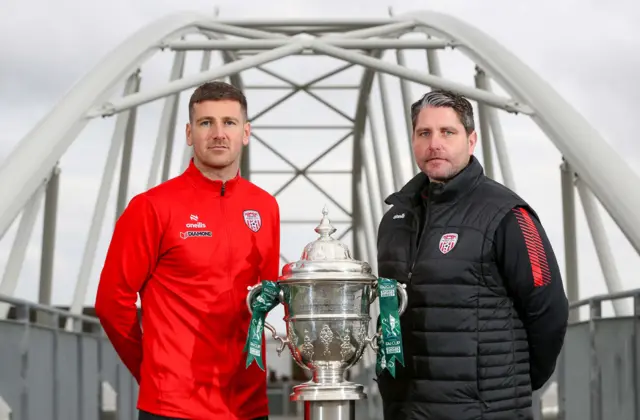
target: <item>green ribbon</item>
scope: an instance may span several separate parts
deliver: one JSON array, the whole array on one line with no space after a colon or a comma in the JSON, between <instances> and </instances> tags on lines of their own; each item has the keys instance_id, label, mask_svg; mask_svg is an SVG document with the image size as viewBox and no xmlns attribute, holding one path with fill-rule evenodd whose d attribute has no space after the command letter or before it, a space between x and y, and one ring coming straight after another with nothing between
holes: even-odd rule
<instances>
[{"instance_id":1,"label":"green ribbon","mask_svg":"<svg viewBox=\"0 0 640 420\"><path fill-rule=\"evenodd\" d=\"M395 378L396 366L396 362L404 366L403 348L401 330L399 311L399 305L397 293L397 281L392 279L384 278L378 278L377 291L380 307L380 315L378 328L382 327L382 335L377 339L378 349L376 367L376 373L379 375L384 369L388 369L391 375Z\"/></svg>"},{"instance_id":2,"label":"green ribbon","mask_svg":"<svg viewBox=\"0 0 640 420\"><path fill-rule=\"evenodd\" d=\"M247 352L246 367L247 369L254 360L260 369L265 370L262 358L262 341L265 319L269 311L279 304L278 296L280 292L280 287L278 283L270 281L264 280L261 283L262 288L260 294L251 302L252 316L245 345L243 351Z\"/></svg>"}]
</instances>

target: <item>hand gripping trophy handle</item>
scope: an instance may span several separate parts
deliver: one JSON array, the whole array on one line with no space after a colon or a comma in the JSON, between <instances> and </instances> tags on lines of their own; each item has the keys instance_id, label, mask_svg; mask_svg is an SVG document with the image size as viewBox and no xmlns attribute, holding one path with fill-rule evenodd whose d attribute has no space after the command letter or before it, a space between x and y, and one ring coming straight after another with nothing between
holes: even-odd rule
<instances>
[{"instance_id":1,"label":"hand gripping trophy handle","mask_svg":"<svg viewBox=\"0 0 640 420\"><path fill-rule=\"evenodd\" d=\"M398 282L396 285L396 289L398 294L398 314L401 316L406 310L408 303L408 296L406 290L406 285ZM378 337L382 336L382 327L380 327L375 334L371 337L365 339L365 347L367 343L376 353L380 347L377 345ZM371 290L369 300L371 304L376 300L377 296L377 281Z\"/></svg>"},{"instance_id":2,"label":"hand gripping trophy handle","mask_svg":"<svg viewBox=\"0 0 640 420\"><path fill-rule=\"evenodd\" d=\"M249 293L247 294L246 303L250 314L253 314L252 305L254 300L260 293L262 289L262 285L260 283L248 287ZM277 350L279 357L289 342L287 338L280 337L277 333L276 329L271 325L265 321L264 323L264 327L271 331L273 339L280 342L280 346ZM280 303L284 303L284 295L281 289L278 298Z\"/></svg>"}]
</instances>

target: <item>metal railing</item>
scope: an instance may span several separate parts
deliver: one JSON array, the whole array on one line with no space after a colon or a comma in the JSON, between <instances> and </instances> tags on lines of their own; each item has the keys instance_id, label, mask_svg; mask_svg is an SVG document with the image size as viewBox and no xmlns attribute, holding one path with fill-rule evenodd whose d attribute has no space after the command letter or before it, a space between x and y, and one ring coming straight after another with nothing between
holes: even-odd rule
<instances>
[{"instance_id":1,"label":"metal railing","mask_svg":"<svg viewBox=\"0 0 640 420\"><path fill-rule=\"evenodd\" d=\"M627 291L595 296L570 303L570 322L565 343L556 369L558 401L557 408L557 418L565 420L628 420L640 420L640 390L638 386L638 377L640 373L638 363L638 315L640 315L640 288ZM623 299L633 299L633 313L603 317L603 303ZM576 316L576 312L588 306L588 318L583 320Z\"/></svg>"},{"instance_id":2,"label":"metal railing","mask_svg":"<svg viewBox=\"0 0 640 420\"><path fill-rule=\"evenodd\" d=\"M7 304L11 306L8 319L0 321L0 420L137 420L136 406L138 389L136 382L119 359L96 317L87 315L75 315L65 310L11 297L0 295L0 304ZM300 404L289 402L290 389L298 383L293 381L268 383L267 393L271 413L276 416L301 416ZM72 329L64 328L71 319Z\"/></svg>"},{"instance_id":3,"label":"metal railing","mask_svg":"<svg viewBox=\"0 0 640 420\"><path fill-rule=\"evenodd\" d=\"M97 318L85 315L77 315L61 309L1 295L0 302L11 305L10 317L0 323L0 395L9 407L6 417L15 420L49 419L54 420L105 420L116 417L120 420L133 420L137 418L135 407L137 396L137 384L120 361L104 333ZM70 331L63 328L68 319L72 321Z\"/></svg>"},{"instance_id":4,"label":"metal railing","mask_svg":"<svg viewBox=\"0 0 640 420\"><path fill-rule=\"evenodd\" d=\"M3 414L12 420L50 419L55 420L105 420L116 416L120 420L136 419L137 385L116 354L95 317L86 315L75 315L65 310L1 295L0 302L11 305L10 318L0 322L0 399L0 420ZM640 299L640 289L592 297L569 304L572 313L566 339L554 375L534 397L534 409L537 419L588 420L640 420L640 368L638 364ZM277 386L269 385L268 392L272 413L279 415L298 415L297 405L288 400L292 383L283 383ZM603 303L619 299L633 299L633 314L603 318ZM557 406L545 406L539 402L541 397L553 383L557 383ZM588 307L588 318L580 319L574 313ZM71 318L73 327L65 331L64 325ZM372 398L377 390L370 386L369 393ZM10 409L10 414L3 413L6 404Z\"/></svg>"}]
</instances>

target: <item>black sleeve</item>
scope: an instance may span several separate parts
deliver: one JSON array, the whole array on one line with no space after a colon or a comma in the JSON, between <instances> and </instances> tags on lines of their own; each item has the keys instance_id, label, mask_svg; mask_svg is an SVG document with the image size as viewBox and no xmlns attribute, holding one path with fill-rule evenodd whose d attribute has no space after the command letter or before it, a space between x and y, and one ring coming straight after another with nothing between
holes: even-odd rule
<instances>
[{"instance_id":1,"label":"black sleeve","mask_svg":"<svg viewBox=\"0 0 640 420\"><path fill-rule=\"evenodd\" d=\"M502 219L495 235L494 248L497 266L527 331L530 353L530 373L533 389L538 389L546 383L555 369L557 359L562 347L568 323L569 308L563 285L561 274L551 245L546 234L539 221L523 208L515 208Z\"/></svg>"}]
</instances>

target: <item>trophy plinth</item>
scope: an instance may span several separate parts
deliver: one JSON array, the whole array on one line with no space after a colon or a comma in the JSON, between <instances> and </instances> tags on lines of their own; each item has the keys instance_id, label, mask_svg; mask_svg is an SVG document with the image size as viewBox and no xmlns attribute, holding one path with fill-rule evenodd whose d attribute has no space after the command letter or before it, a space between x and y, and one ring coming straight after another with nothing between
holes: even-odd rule
<instances>
[{"instance_id":1,"label":"trophy plinth","mask_svg":"<svg viewBox=\"0 0 640 420\"><path fill-rule=\"evenodd\" d=\"M305 247L300 260L285 265L277 282L280 288L279 300L285 308L286 338L278 337L271 325L264 324L281 343L278 354L287 346L293 358L299 366L312 373L312 380L294 387L290 397L292 401L303 401L305 405L305 420L355 419L355 401L367 398L363 386L345 380L345 372L359 362L368 344L377 351L376 341L380 333L368 337L371 304L377 297L377 277L373 275L369 263L352 259L349 249L342 243L331 236L337 230L330 224L325 207L321 223L314 229L320 236ZM259 294L262 286L259 284L250 288L246 301L250 311L254 300ZM406 309L407 297L403 285L398 285L399 305L400 314Z\"/></svg>"}]
</instances>

